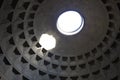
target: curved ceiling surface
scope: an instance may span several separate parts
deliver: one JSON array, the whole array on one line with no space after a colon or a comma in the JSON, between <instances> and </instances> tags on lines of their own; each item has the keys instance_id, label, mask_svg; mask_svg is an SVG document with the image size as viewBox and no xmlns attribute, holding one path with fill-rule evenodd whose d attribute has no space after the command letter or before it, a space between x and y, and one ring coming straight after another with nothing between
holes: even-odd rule
<instances>
[{"instance_id":1,"label":"curved ceiling surface","mask_svg":"<svg viewBox=\"0 0 120 80\"><path fill-rule=\"evenodd\" d=\"M0 80L120 80L120 0L0 0ZM72 11L76 11L82 15L84 19L84 26L82 30L76 35L68 36L61 34L57 29L56 23L59 15L66 11ZM40 44L40 39L43 34L49 35L53 38L56 44L53 49L48 50ZM45 38L45 41L51 41L49 38ZM46 43L49 45L53 42Z\"/></svg>"}]
</instances>

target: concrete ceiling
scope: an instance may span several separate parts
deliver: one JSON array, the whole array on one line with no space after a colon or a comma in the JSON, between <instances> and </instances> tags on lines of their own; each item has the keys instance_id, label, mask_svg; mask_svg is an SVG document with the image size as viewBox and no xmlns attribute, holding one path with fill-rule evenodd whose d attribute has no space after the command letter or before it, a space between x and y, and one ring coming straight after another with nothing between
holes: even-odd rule
<instances>
[{"instance_id":1,"label":"concrete ceiling","mask_svg":"<svg viewBox=\"0 0 120 80\"><path fill-rule=\"evenodd\" d=\"M0 80L120 80L120 0L0 0ZM75 35L71 36L66 36L62 34L57 30L56 25L56 21L60 14L64 12L69 10L73 10L79 12L83 17L85 21L85 25L81 32ZM40 36L46 33L54 36L56 40L56 47L51 50L45 50L39 42Z\"/></svg>"}]
</instances>

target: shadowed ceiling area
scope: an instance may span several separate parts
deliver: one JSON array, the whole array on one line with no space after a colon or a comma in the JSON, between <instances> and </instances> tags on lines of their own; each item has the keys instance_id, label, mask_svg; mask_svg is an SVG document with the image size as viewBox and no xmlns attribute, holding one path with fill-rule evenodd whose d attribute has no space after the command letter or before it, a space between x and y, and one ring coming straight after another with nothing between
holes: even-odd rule
<instances>
[{"instance_id":1,"label":"shadowed ceiling area","mask_svg":"<svg viewBox=\"0 0 120 80\"><path fill-rule=\"evenodd\" d=\"M0 80L120 80L120 0L0 0ZM81 14L84 19L84 26L80 32L74 35L69 36L61 34L57 28L56 22L58 18L62 13L68 11L76 11ZM42 35L51 36L48 38L42 39L47 47L51 45L52 41L50 38L52 38L55 44L52 49L49 50L41 44L44 43L40 41Z\"/></svg>"}]
</instances>

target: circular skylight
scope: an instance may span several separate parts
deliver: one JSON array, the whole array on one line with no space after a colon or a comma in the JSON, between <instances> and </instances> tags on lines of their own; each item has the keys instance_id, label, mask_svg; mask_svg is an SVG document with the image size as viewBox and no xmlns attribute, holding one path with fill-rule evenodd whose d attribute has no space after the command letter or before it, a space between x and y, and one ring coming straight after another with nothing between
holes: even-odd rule
<instances>
[{"instance_id":1,"label":"circular skylight","mask_svg":"<svg viewBox=\"0 0 120 80\"><path fill-rule=\"evenodd\" d=\"M59 32L65 35L74 35L80 32L82 29L84 25L84 19L83 18L78 12L74 11L67 11L63 13L58 17L57 24L57 28Z\"/></svg>"}]
</instances>

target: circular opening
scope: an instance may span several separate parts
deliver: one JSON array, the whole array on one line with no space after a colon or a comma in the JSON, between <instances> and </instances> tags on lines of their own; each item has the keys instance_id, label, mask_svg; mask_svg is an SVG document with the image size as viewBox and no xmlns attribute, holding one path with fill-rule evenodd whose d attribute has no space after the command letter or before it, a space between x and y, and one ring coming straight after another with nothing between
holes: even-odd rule
<instances>
[{"instance_id":1,"label":"circular opening","mask_svg":"<svg viewBox=\"0 0 120 80\"><path fill-rule=\"evenodd\" d=\"M59 32L65 35L74 35L80 32L82 29L84 25L84 19L83 18L78 12L74 11L67 11L63 13L58 17L57 24L57 28Z\"/></svg>"}]
</instances>

